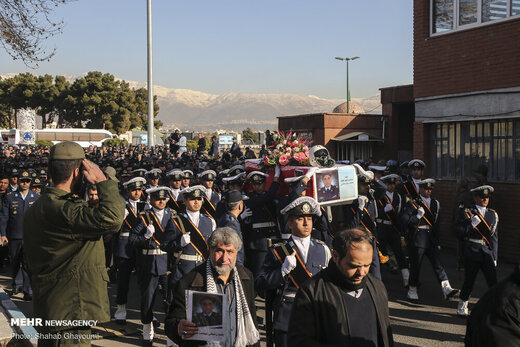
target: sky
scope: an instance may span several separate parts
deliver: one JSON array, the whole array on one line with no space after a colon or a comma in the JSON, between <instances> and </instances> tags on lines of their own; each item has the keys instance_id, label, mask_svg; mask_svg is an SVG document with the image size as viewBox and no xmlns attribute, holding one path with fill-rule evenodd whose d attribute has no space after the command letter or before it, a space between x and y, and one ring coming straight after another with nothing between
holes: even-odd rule
<instances>
[{"instance_id":1,"label":"sky","mask_svg":"<svg viewBox=\"0 0 520 347\"><path fill-rule=\"evenodd\" d=\"M352 98L377 95L379 88L413 83L413 41L413 1L397 0L320 0L152 0L153 50L153 84L170 88L189 89L215 94L234 92L257 94L281 94L314 95L329 99L344 99L346 95L346 64L333 57L361 57L349 63L350 94ZM27 72L35 74L68 75L97 70L130 81L147 81L147 25L146 0L78 0L58 7L53 18L65 22L63 32L47 41L46 46L57 50L50 62L42 62L37 69L28 68L20 61L14 61L4 50L0 50L0 74Z\"/></svg>"}]
</instances>

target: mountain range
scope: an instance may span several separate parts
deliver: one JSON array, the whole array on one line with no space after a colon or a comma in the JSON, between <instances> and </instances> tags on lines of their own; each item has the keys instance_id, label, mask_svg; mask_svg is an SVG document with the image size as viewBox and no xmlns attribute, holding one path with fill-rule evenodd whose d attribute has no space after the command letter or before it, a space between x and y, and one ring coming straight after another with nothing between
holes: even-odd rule
<instances>
[{"instance_id":1,"label":"mountain range","mask_svg":"<svg viewBox=\"0 0 520 347\"><path fill-rule=\"evenodd\" d=\"M154 85L154 93L157 97L157 101L160 107L158 118L166 128L177 127L188 130L203 130L212 131L220 129L231 130L239 130L249 127L255 130L276 129L277 125L277 117L281 116L312 113L331 112L337 106L345 101L340 99L326 99L311 95L305 96L290 94L249 94L236 92L226 93L220 95L185 89L166 88L158 85ZM365 98L352 98L351 102L357 104L363 108L365 113L380 114L382 110L380 102L380 94ZM126 81L133 88L146 87L146 82ZM85 76L86 74L64 76L72 83L75 79ZM11 77L16 74L5 74L3 78Z\"/></svg>"}]
</instances>

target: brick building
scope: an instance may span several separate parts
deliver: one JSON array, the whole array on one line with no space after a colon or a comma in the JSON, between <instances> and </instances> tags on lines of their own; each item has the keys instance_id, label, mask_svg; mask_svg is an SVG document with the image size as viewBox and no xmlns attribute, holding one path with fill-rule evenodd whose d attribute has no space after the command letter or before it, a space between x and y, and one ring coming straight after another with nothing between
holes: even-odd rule
<instances>
[{"instance_id":1,"label":"brick building","mask_svg":"<svg viewBox=\"0 0 520 347\"><path fill-rule=\"evenodd\" d=\"M520 234L517 227L516 210L520 203L520 75L520 2L516 0L419 0L414 2L414 76L413 93L415 104L415 121L413 125L413 156L425 160L428 164L428 175L438 179L436 194L442 206L443 242L448 246L454 246L455 240L450 232L449 224L452 206L456 192L456 180L463 177L471 178L476 167L484 163L489 169L488 180L496 189L492 203L500 217L499 256L506 261L520 261Z\"/></svg>"}]
</instances>

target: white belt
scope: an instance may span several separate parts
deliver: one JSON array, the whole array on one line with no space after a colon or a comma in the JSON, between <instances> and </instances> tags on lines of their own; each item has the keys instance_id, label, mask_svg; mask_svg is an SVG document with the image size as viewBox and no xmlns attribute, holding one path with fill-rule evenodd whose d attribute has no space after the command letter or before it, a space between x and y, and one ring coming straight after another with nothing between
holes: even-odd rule
<instances>
[{"instance_id":1,"label":"white belt","mask_svg":"<svg viewBox=\"0 0 520 347\"><path fill-rule=\"evenodd\" d=\"M143 255L165 255L168 253L158 249L143 249L142 252Z\"/></svg>"},{"instance_id":2,"label":"white belt","mask_svg":"<svg viewBox=\"0 0 520 347\"><path fill-rule=\"evenodd\" d=\"M273 222L264 222L262 223L253 223L252 226L253 229L262 228L270 227L274 227L276 224Z\"/></svg>"},{"instance_id":3,"label":"white belt","mask_svg":"<svg viewBox=\"0 0 520 347\"><path fill-rule=\"evenodd\" d=\"M387 225L392 225L392 222L388 220L377 219L376 222L381 223Z\"/></svg>"},{"instance_id":4,"label":"white belt","mask_svg":"<svg viewBox=\"0 0 520 347\"><path fill-rule=\"evenodd\" d=\"M120 237L129 237L129 234L131 233L127 232L121 232L120 235Z\"/></svg>"},{"instance_id":5,"label":"white belt","mask_svg":"<svg viewBox=\"0 0 520 347\"><path fill-rule=\"evenodd\" d=\"M428 225L421 225L423 226L419 226L418 229L425 230L429 230L432 228Z\"/></svg>"},{"instance_id":6,"label":"white belt","mask_svg":"<svg viewBox=\"0 0 520 347\"><path fill-rule=\"evenodd\" d=\"M290 292L286 292L282 295L285 297L287 297L294 298L296 294L296 292L292 292L292 291Z\"/></svg>"},{"instance_id":7,"label":"white belt","mask_svg":"<svg viewBox=\"0 0 520 347\"><path fill-rule=\"evenodd\" d=\"M469 238L468 241L482 245L486 245L486 242L482 239L475 239Z\"/></svg>"},{"instance_id":8,"label":"white belt","mask_svg":"<svg viewBox=\"0 0 520 347\"><path fill-rule=\"evenodd\" d=\"M194 255L180 254L180 259L185 260L191 261L202 262L203 260L202 256L198 255ZM174 253L174 255L177 259L179 257L179 253L178 252Z\"/></svg>"}]
</instances>

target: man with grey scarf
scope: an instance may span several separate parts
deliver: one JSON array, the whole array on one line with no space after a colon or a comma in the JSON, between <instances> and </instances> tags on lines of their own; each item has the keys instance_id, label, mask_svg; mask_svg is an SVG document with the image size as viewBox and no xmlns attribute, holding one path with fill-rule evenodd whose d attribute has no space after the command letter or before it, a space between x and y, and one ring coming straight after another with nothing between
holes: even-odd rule
<instances>
[{"instance_id":1,"label":"man with grey scarf","mask_svg":"<svg viewBox=\"0 0 520 347\"><path fill-rule=\"evenodd\" d=\"M242 266L236 264L237 251L242 247L242 241L234 230L226 227L216 229L208 240L209 254L208 260L183 277L178 283L174 291L173 299L166 319L165 326L166 335L180 346L195 346L204 345L206 341L186 340L199 332L196 324L186 319L186 291L191 290L212 293L226 294L227 304L223 304L223 309L228 309L229 324L226 330L226 342L206 342L210 346L248 346L252 345L259 346L259 334L256 324L256 314L254 302L255 297L253 276L249 270Z\"/></svg>"}]
</instances>

